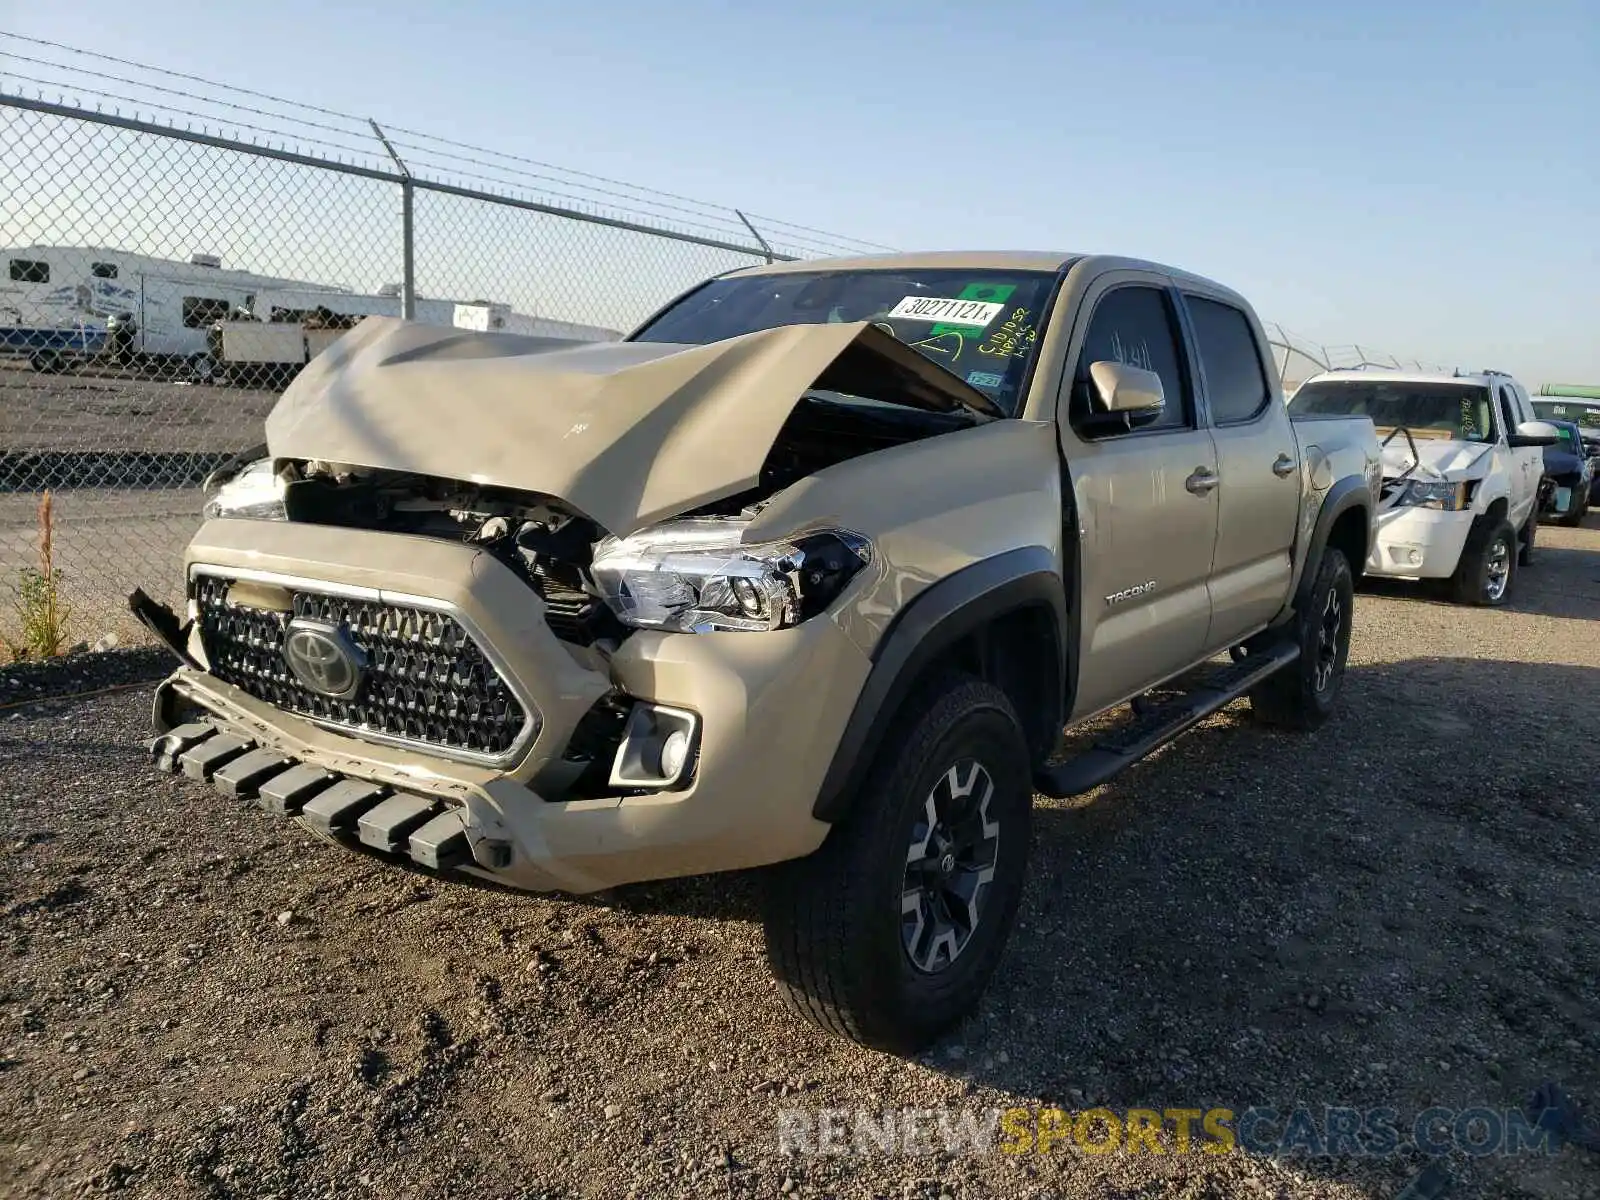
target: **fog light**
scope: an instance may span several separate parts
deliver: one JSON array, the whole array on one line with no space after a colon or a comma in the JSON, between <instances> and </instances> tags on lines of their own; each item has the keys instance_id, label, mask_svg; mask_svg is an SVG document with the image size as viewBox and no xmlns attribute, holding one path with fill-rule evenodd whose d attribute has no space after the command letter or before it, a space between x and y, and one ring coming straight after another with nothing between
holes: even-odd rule
<instances>
[{"instance_id":1,"label":"fog light","mask_svg":"<svg viewBox=\"0 0 1600 1200\"><path fill-rule=\"evenodd\" d=\"M612 765L610 784L614 787L660 790L674 786L691 774L698 729L698 716L692 711L639 702L631 710Z\"/></svg>"},{"instance_id":2,"label":"fog light","mask_svg":"<svg viewBox=\"0 0 1600 1200\"><path fill-rule=\"evenodd\" d=\"M676 779L680 775L687 760L690 743L688 733L681 729L671 731L662 743L660 753L660 768L662 776Z\"/></svg>"},{"instance_id":3,"label":"fog light","mask_svg":"<svg viewBox=\"0 0 1600 1200\"><path fill-rule=\"evenodd\" d=\"M1407 551L1407 560L1410 565L1419 565L1422 560L1422 554L1417 548L1409 548Z\"/></svg>"}]
</instances>

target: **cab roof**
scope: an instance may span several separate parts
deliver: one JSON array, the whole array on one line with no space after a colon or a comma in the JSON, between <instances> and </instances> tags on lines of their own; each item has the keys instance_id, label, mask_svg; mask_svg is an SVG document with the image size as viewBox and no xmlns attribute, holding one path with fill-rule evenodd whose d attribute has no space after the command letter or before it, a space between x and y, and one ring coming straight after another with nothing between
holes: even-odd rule
<instances>
[{"instance_id":1,"label":"cab roof","mask_svg":"<svg viewBox=\"0 0 1600 1200\"><path fill-rule=\"evenodd\" d=\"M1089 261L1100 270L1124 269L1153 272L1225 292L1233 291L1216 281L1158 262L1130 257L1065 251L943 250L786 261L758 265L729 272L729 276L763 275L802 272L853 270L934 269L977 270L1021 270L1055 272Z\"/></svg>"}]
</instances>

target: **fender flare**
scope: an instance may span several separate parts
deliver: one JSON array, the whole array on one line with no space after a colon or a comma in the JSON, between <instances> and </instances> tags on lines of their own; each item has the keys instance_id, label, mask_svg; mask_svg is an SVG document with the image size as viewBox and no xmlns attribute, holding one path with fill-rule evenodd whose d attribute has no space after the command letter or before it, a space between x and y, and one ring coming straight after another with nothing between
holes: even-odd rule
<instances>
[{"instance_id":1,"label":"fender flare","mask_svg":"<svg viewBox=\"0 0 1600 1200\"><path fill-rule=\"evenodd\" d=\"M1329 535L1336 521L1348 511L1358 508L1366 510L1370 516L1372 497L1365 480L1357 476L1347 476L1333 484L1323 502L1307 547L1294 595L1293 609L1299 610L1309 597ZM1365 563L1350 563L1352 573L1358 578L1364 570ZM1367 551L1371 550L1373 532L1369 527L1367 535Z\"/></svg>"},{"instance_id":2,"label":"fender flare","mask_svg":"<svg viewBox=\"0 0 1600 1200\"><path fill-rule=\"evenodd\" d=\"M1475 524L1486 521L1490 508L1497 502L1503 502L1507 511L1506 518L1508 520L1511 500L1511 489L1505 479L1491 475L1479 485L1480 490L1474 498L1474 507L1482 507L1474 516Z\"/></svg>"},{"instance_id":3,"label":"fender flare","mask_svg":"<svg viewBox=\"0 0 1600 1200\"><path fill-rule=\"evenodd\" d=\"M971 633L999 617L1025 609L1042 608L1050 614L1057 650L1049 695L1057 697L1052 727L1058 730L1064 718L1064 686L1069 656L1065 585L1053 553L1041 545L1016 549L973 564L923 590L898 614L872 651L873 664L828 767L811 812L817 819L832 823L842 819L883 741L888 722L910 694L926 667Z\"/></svg>"}]
</instances>

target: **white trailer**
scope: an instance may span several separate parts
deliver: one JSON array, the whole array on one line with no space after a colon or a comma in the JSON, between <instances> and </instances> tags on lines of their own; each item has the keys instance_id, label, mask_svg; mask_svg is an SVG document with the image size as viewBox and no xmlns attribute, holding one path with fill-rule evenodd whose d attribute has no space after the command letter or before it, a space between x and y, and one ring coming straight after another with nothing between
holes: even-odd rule
<instances>
[{"instance_id":1,"label":"white trailer","mask_svg":"<svg viewBox=\"0 0 1600 1200\"><path fill-rule=\"evenodd\" d=\"M269 383L292 374L366 316L399 316L403 307L397 285L390 285L378 294L330 293L314 289L274 289L257 292L247 313L215 325L210 347L223 378L244 382ZM516 313L504 303L416 297L414 319L422 323L485 331L498 331L589 341L617 340L621 335L615 330Z\"/></svg>"},{"instance_id":2,"label":"white trailer","mask_svg":"<svg viewBox=\"0 0 1600 1200\"><path fill-rule=\"evenodd\" d=\"M0 350L27 355L38 370L55 370L73 358L107 352L124 361L187 362L197 375L208 375L211 364L207 333L216 322L253 304L258 293L267 288L315 287L327 294L336 292L328 286L225 268L216 256L196 254L187 263L110 248L32 245L0 251L5 271L0 287Z\"/></svg>"},{"instance_id":3,"label":"white trailer","mask_svg":"<svg viewBox=\"0 0 1600 1200\"><path fill-rule=\"evenodd\" d=\"M618 341L623 334L613 329L514 312L505 304L476 302L456 304L453 324L459 328L588 341Z\"/></svg>"}]
</instances>

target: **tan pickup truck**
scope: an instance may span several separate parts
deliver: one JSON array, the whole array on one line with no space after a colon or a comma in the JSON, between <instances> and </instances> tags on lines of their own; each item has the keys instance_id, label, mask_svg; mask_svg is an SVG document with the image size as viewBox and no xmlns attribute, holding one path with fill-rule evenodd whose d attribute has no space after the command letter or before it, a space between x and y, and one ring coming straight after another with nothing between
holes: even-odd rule
<instances>
[{"instance_id":1,"label":"tan pickup truck","mask_svg":"<svg viewBox=\"0 0 1600 1200\"><path fill-rule=\"evenodd\" d=\"M714 278L671 302L622 343L585 345L369 318L305 368L268 418L264 451L216 485L187 556L187 611L182 617L135 593L132 606L184 662L158 691L154 761L355 848L529 890L592 891L637 880L765 867L768 951L783 992L798 1011L852 1039L897 1050L921 1045L974 1004L1000 956L1023 890L1032 796L1084 793L1239 696L1270 723L1307 728L1327 718L1339 693L1351 628L1353 577L1368 559L1381 456L1366 418L1290 421L1259 321L1243 298L1215 283L1146 261L1043 253L946 253L764 266ZM1134 714L1062 759L1062 729L1121 705Z\"/></svg>"}]
</instances>

